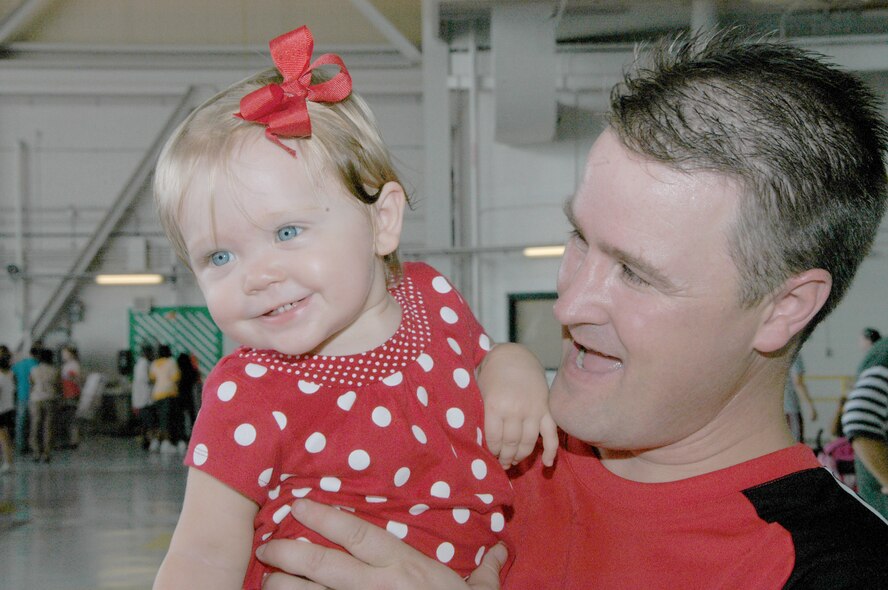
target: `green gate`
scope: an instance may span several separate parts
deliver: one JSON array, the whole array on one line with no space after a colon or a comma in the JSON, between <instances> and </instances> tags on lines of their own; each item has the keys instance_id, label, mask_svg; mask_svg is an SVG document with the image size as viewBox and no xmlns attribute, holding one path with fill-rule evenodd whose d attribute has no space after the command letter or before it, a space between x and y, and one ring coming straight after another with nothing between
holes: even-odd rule
<instances>
[{"instance_id":1,"label":"green gate","mask_svg":"<svg viewBox=\"0 0 888 590\"><path fill-rule=\"evenodd\" d=\"M183 352L191 354L197 358L202 376L206 376L221 357L223 352L223 335L212 319L207 308L198 306L154 307L148 312L129 310L129 346L134 358L138 358L138 354L142 345L146 343L151 345L156 349L158 345L165 344L170 346L174 357Z\"/></svg>"}]
</instances>

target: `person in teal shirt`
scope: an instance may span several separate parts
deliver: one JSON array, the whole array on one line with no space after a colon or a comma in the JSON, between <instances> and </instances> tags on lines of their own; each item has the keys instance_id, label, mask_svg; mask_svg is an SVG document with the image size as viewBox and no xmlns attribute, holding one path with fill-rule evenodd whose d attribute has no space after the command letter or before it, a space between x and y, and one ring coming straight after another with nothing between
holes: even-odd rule
<instances>
[{"instance_id":1,"label":"person in teal shirt","mask_svg":"<svg viewBox=\"0 0 888 590\"><path fill-rule=\"evenodd\" d=\"M28 424L29 414L30 380L30 372L38 363L37 358L43 347L36 343L29 349L29 356L18 361L13 365L12 369L16 384L15 446L17 453L24 454L26 447L26 429Z\"/></svg>"}]
</instances>

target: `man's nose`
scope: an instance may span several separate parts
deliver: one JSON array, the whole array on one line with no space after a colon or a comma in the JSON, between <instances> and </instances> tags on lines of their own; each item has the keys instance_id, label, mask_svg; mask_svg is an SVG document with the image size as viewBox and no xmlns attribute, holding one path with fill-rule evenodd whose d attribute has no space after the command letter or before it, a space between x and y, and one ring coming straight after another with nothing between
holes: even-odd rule
<instances>
[{"instance_id":1,"label":"man's nose","mask_svg":"<svg viewBox=\"0 0 888 590\"><path fill-rule=\"evenodd\" d=\"M608 311L607 304L609 300L608 281L604 262L588 255L579 260L564 260L558 274L558 298L554 306L554 315L562 325L589 324L605 324L608 320Z\"/></svg>"}]
</instances>

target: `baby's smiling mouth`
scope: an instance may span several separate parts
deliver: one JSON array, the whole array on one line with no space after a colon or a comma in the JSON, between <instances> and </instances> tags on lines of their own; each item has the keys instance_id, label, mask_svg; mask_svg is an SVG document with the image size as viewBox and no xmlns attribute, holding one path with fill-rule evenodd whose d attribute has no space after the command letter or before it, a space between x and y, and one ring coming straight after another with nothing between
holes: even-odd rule
<instances>
[{"instance_id":1,"label":"baby's smiling mouth","mask_svg":"<svg viewBox=\"0 0 888 590\"><path fill-rule=\"evenodd\" d=\"M284 304L264 314L264 316L269 317L273 317L281 314L292 309L305 300L304 298L299 300Z\"/></svg>"}]
</instances>

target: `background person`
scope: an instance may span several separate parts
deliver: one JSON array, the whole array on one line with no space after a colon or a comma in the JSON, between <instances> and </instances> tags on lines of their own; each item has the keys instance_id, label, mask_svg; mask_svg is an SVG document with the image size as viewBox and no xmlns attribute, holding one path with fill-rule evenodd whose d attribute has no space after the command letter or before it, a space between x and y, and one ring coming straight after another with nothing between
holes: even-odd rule
<instances>
[{"instance_id":1,"label":"background person","mask_svg":"<svg viewBox=\"0 0 888 590\"><path fill-rule=\"evenodd\" d=\"M29 408L30 414L30 446L34 461L47 463L51 460L54 431L54 419L61 391L60 372L54 361L54 355L50 349L41 349L38 354L38 364L32 368L29 376L30 380Z\"/></svg>"},{"instance_id":2,"label":"background person","mask_svg":"<svg viewBox=\"0 0 888 590\"><path fill-rule=\"evenodd\" d=\"M14 379L11 369L11 353L8 347L0 344L0 457L2 461L0 465L0 473L6 473L11 471L13 462L13 445L11 437L11 432L14 427L15 407L15 388Z\"/></svg>"},{"instance_id":3,"label":"background person","mask_svg":"<svg viewBox=\"0 0 888 590\"><path fill-rule=\"evenodd\" d=\"M40 344L35 342L30 348L27 356L14 363L12 370L15 379L16 389L15 447L18 454L24 454L27 448L26 444L30 417L29 407L30 387L30 372L38 363L38 357L42 348Z\"/></svg>"},{"instance_id":4,"label":"background person","mask_svg":"<svg viewBox=\"0 0 888 590\"><path fill-rule=\"evenodd\" d=\"M804 399L809 411L809 417L812 422L817 420L817 410L805 381L805 367L800 353L792 363L784 392L784 412L794 439L798 442L804 442L804 422L800 399Z\"/></svg>"},{"instance_id":5,"label":"background person","mask_svg":"<svg viewBox=\"0 0 888 590\"><path fill-rule=\"evenodd\" d=\"M168 454L177 452L175 435L179 432L178 423L180 416L177 399L180 374L178 367L174 359L169 345L163 344L158 347L157 358L149 365L149 378L152 384L152 400L157 422L156 437L150 442L150 450L157 450L163 453Z\"/></svg>"},{"instance_id":6,"label":"background person","mask_svg":"<svg viewBox=\"0 0 888 590\"><path fill-rule=\"evenodd\" d=\"M507 530L515 542L514 563L506 578L506 588L794 588L815 589L888 587L888 525L822 468L810 449L791 438L781 404L791 359L814 328L840 301L871 245L885 211L887 132L874 97L861 81L794 45L748 38L728 31L668 40L644 52L612 94L609 125L590 150L581 184L565 210L573 228L558 275L555 315L566 330L562 364L550 390L550 411L567 436L552 470L530 461L513 478L517 501ZM346 547L353 557L312 544L276 540L259 549L261 560L330 588L467 588L466 583L404 546L386 532L329 507L298 499L292 509L296 519ZM495 588L503 551L491 551L468 582L472 588ZM273 572L265 590L318 587L311 582Z\"/></svg>"},{"instance_id":7,"label":"background person","mask_svg":"<svg viewBox=\"0 0 888 590\"><path fill-rule=\"evenodd\" d=\"M61 385L62 395L60 413L59 428L63 437L62 444L69 448L76 448L79 444L79 430L76 420L76 413L83 383L83 378L78 349L72 344L67 344L61 350Z\"/></svg>"},{"instance_id":8,"label":"background person","mask_svg":"<svg viewBox=\"0 0 888 590\"><path fill-rule=\"evenodd\" d=\"M851 442L854 452L855 473L858 493L872 507L888 519L888 339L879 339L870 347L861 364L857 379L844 405L841 420L843 433Z\"/></svg>"}]
</instances>

